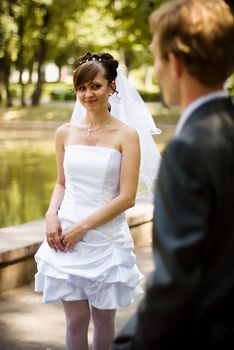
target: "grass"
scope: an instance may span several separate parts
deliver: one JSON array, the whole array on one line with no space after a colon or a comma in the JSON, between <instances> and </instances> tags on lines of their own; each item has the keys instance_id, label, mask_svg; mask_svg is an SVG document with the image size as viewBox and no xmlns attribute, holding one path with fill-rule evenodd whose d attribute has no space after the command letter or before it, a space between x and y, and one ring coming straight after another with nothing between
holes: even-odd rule
<instances>
[{"instance_id":1,"label":"grass","mask_svg":"<svg viewBox=\"0 0 234 350\"><path fill-rule=\"evenodd\" d=\"M65 101L53 101L49 103L43 104L39 106L15 107L7 108L0 106L0 123L3 122L16 126L17 123L24 122L53 122L62 123L70 120L74 101L67 102ZM142 86L140 92L144 100L149 102L150 110L157 125L161 124L172 125L176 124L178 119L179 113L178 109L169 109L160 102L160 92L158 86L154 86L152 90L144 90ZM72 96L71 90L73 85L61 82L59 83L43 83L43 93L42 97L48 99L50 98L53 91L56 95L62 92ZM11 90L13 94L13 102L18 101L19 104L20 89L20 85L11 83ZM34 88L32 84L27 84L25 87L25 96L27 101L29 101Z\"/></svg>"},{"instance_id":2,"label":"grass","mask_svg":"<svg viewBox=\"0 0 234 350\"><path fill-rule=\"evenodd\" d=\"M73 107L73 102L69 103L58 102L51 104L43 104L38 106L16 107L7 108L5 107L0 107L0 122L12 122L13 124L21 122L36 122L34 121L47 122L53 121L60 122L65 122L70 119ZM157 103L152 107L150 109L156 124L165 124L172 125L176 124L179 116L179 109L169 109L161 104Z\"/></svg>"},{"instance_id":3,"label":"grass","mask_svg":"<svg viewBox=\"0 0 234 350\"><path fill-rule=\"evenodd\" d=\"M180 116L180 112L178 108L168 108L164 106L161 104L158 105L157 104L152 112L152 115L156 125L176 125Z\"/></svg>"},{"instance_id":4,"label":"grass","mask_svg":"<svg viewBox=\"0 0 234 350\"><path fill-rule=\"evenodd\" d=\"M29 122L48 122L52 121L61 122L65 122L69 120L71 116L72 110L72 104L62 104L58 103L53 105L46 105L23 107L14 107L8 108L0 107L0 122L12 122L12 126L16 123L28 121Z\"/></svg>"}]
</instances>

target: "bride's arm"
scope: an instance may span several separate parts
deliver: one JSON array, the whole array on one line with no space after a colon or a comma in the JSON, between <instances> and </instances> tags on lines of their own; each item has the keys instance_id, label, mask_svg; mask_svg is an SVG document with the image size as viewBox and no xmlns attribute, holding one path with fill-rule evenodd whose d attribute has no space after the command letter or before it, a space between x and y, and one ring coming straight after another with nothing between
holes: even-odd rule
<instances>
[{"instance_id":1,"label":"bride's arm","mask_svg":"<svg viewBox=\"0 0 234 350\"><path fill-rule=\"evenodd\" d=\"M126 128L120 137L123 141L121 143L122 158L121 162L120 185L120 190L119 195L114 198L108 203L81 221L71 226L71 227L62 233L64 237L63 242L65 244L71 249L82 237L85 233L87 231L102 225L109 221L130 207L134 206L138 183L140 162L140 151L139 138L137 133L134 129Z\"/></svg>"},{"instance_id":2,"label":"bride's arm","mask_svg":"<svg viewBox=\"0 0 234 350\"><path fill-rule=\"evenodd\" d=\"M63 165L64 155L64 140L65 130L64 125L56 130L55 137L56 162L57 164L57 178L51 198L51 200L47 211L45 215L46 223L46 231L47 241L50 247L56 250L63 251L64 249L63 244L61 240L61 235L62 231L60 222L57 216L57 213L62 201L64 196L65 186L65 181ZM50 237L53 240L49 240Z\"/></svg>"}]
</instances>

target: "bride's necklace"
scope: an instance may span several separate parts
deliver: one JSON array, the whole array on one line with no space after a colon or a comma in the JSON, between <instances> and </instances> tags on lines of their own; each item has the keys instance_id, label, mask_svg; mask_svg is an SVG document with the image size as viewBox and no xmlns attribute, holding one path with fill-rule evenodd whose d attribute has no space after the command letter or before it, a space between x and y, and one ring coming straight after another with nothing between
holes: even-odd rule
<instances>
[{"instance_id":1,"label":"bride's necklace","mask_svg":"<svg viewBox=\"0 0 234 350\"><path fill-rule=\"evenodd\" d=\"M87 126L88 131L87 133L87 137L89 137L91 133L103 128L107 126L110 122L110 120L108 120L108 121L95 128L90 127L92 126ZM109 117L108 119L110 119Z\"/></svg>"}]
</instances>

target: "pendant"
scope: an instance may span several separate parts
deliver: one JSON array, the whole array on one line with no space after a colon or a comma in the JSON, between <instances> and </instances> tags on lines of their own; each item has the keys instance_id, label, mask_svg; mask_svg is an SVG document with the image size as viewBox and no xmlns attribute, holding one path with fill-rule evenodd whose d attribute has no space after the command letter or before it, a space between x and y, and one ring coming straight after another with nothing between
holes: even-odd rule
<instances>
[{"instance_id":1,"label":"pendant","mask_svg":"<svg viewBox=\"0 0 234 350\"><path fill-rule=\"evenodd\" d=\"M93 129L89 128L88 129L87 137L89 137L92 130Z\"/></svg>"}]
</instances>

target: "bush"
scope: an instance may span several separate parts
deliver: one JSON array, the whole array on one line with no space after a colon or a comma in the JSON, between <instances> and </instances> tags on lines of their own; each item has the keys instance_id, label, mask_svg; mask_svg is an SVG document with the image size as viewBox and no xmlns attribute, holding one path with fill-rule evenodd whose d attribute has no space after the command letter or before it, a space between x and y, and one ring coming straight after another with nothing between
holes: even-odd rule
<instances>
[{"instance_id":1,"label":"bush","mask_svg":"<svg viewBox=\"0 0 234 350\"><path fill-rule=\"evenodd\" d=\"M61 101L75 100L76 98L75 92L74 91L66 90L54 90L56 91L51 91L50 94L52 100ZM161 96L160 92L155 92L142 90L138 90L139 93L144 101L145 102L150 102L161 101Z\"/></svg>"},{"instance_id":2,"label":"bush","mask_svg":"<svg viewBox=\"0 0 234 350\"><path fill-rule=\"evenodd\" d=\"M161 101L161 96L160 92L149 91L143 90L138 90L139 93L144 101L145 102L152 102Z\"/></svg>"},{"instance_id":3,"label":"bush","mask_svg":"<svg viewBox=\"0 0 234 350\"><path fill-rule=\"evenodd\" d=\"M228 78L225 85L226 89L227 89L231 96L234 96L234 74Z\"/></svg>"},{"instance_id":4,"label":"bush","mask_svg":"<svg viewBox=\"0 0 234 350\"><path fill-rule=\"evenodd\" d=\"M74 100L76 99L76 95L75 92L66 90L59 90L55 91L51 91L50 93L50 96L52 100L61 101L65 101Z\"/></svg>"}]
</instances>

